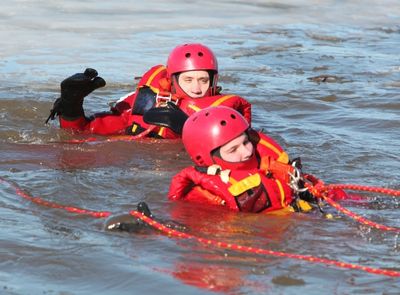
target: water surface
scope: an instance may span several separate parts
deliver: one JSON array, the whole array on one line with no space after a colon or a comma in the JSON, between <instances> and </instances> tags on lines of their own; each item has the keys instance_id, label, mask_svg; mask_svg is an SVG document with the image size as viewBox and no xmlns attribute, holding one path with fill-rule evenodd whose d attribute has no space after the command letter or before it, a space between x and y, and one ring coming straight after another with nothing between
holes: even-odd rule
<instances>
[{"instance_id":1,"label":"water surface","mask_svg":"<svg viewBox=\"0 0 400 295\"><path fill-rule=\"evenodd\" d=\"M263 129L281 143L292 157L301 156L305 170L331 183L354 183L399 189L400 64L398 52L400 41L400 6L398 1L288 1L284 3L269 1L152 1L151 5L136 1L16 1L3 2L0 14L0 155L0 176L18 185L29 194L62 204L115 213L126 213L141 201L147 201L157 216L186 224L195 234L250 246L317 256L375 267L399 269L399 236L362 226L329 208L336 218L327 221L319 213L284 216L267 216L221 212L188 204L172 203L166 199L170 178L180 169L190 164L181 144L175 141L64 143L72 136L59 130L56 122L44 125L53 101L59 94L59 84L64 78L89 66L97 69L108 85L84 100L87 113L107 110L107 103L133 90L138 77L153 64L165 63L169 51L178 44L185 42L203 42L214 50L219 59L221 83L226 93L237 93L253 103L253 127ZM104 221L39 206L19 197L9 185L0 186L0 218L2 222L0 244L0 294L108 294L163 293L206 294L214 291L229 294L320 294L324 292L338 294L397 294L400 280L293 260L236 253L176 240L154 233L141 234L111 233L103 229ZM399 227L399 199L369 193L365 202L343 202L346 207L377 222Z\"/></svg>"}]
</instances>

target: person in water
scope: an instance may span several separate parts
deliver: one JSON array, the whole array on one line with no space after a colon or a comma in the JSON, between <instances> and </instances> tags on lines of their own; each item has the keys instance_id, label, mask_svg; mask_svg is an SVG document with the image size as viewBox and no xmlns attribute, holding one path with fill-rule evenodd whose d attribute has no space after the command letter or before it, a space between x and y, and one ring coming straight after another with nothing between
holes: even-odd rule
<instances>
[{"instance_id":1,"label":"person in water","mask_svg":"<svg viewBox=\"0 0 400 295\"><path fill-rule=\"evenodd\" d=\"M317 207L322 211L315 197L306 189L301 170L302 166L300 158L290 160L288 155L277 142L265 134L252 129L246 119L237 111L229 107L220 106L206 108L190 116L183 125L182 140L186 150L195 165L183 169L172 178L168 194L169 199L175 201L180 200L203 204L223 207L236 212L262 213L277 212L285 213L292 212L307 212ZM149 227L140 220L128 214L114 216L107 221L105 227L108 230L139 232ZM328 196L335 199L349 199L348 195L341 189L331 189ZM141 202L138 207L138 211L149 217L154 218L146 204ZM185 229L185 226L169 221L158 220L169 227L177 229Z\"/></svg>"},{"instance_id":2,"label":"person in water","mask_svg":"<svg viewBox=\"0 0 400 295\"><path fill-rule=\"evenodd\" d=\"M244 212L264 213L278 210L293 211L307 211L311 209L309 202L314 202L314 197L302 187L300 175L301 164L299 159L290 161L288 155L276 141L264 134L253 130L246 119L238 112L230 108L219 106L204 109L190 116L183 126L182 140L186 150L196 166L187 167L174 176L171 182L168 197L172 200L183 200L200 203L222 206L232 210Z\"/></svg>"},{"instance_id":3,"label":"person in water","mask_svg":"<svg viewBox=\"0 0 400 295\"><path fill-rule=\"evenodd\" d=\"M106 85L105 79L99 77L96 70L88 68L84 73L78 73L67 78L61 83L61 97L56 100L46 123L58 115L61 128L85 133L104 135L129 135L142 137L169 138L179 138L182 126L181 122L185 120L187 116L207 107L222 105L235 109L243 115L249 124L251 123L251 104L242 97L235 95L222 94L218 82L219 73L217 60L213 52L207 47L201 44L182 44L173 49L169 56L166 66L158 65L153 67L143 75L134 92L130 93L115 103L108 112L96 113L90 117L85 115L83 104L84 98L93 91ZM161 107L162 111L156 113L156 118L150 116L148 110Z\"/></svg>"}]
</instances>

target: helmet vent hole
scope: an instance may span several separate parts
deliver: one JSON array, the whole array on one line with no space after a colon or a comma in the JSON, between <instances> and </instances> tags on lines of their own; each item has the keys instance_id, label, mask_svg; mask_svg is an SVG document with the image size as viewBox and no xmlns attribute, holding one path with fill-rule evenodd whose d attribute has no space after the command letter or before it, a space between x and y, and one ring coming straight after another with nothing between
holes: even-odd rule
<instances>
[{"instance_id":1,"label":"helmet vent hole","mask_svg":"<svg viewBox=\"0 0 400 295\"><path fill-rule=\"evenodd\" d=\"M219 123L223 126L226 126L226 122L227 121L223 120Z\"/></svg>"},{"instance_id":2,"label":"helmet vent hole","mask_svg":"<svg viewBox=\"0 0 400 295\"><path fill-rule=\"evenodd\" d=\"M185 56L186 58L190 58L191 56L191 54L190 53L186 53Z\"/></svg>"},{"instance_id":3,"label":"helmet vent hole","mask_svg":"<svg viewBox=\"0 0 400 295\"><path fill-rule=\"evenodd\" d=\"M234 119L236 119L236 116L233 114L231 114L231 118Z\"/></svg>"},{"instance_id":4,"label":"helmet vent hole","mask_svg":"<svg viewBox=\"0 0 400 295\"><path fill-rule=\"evenodd\" d=\"M203 53L202 52L198 52L198 56L201 57L203 56Z\"/></svg>"}]
</instances>

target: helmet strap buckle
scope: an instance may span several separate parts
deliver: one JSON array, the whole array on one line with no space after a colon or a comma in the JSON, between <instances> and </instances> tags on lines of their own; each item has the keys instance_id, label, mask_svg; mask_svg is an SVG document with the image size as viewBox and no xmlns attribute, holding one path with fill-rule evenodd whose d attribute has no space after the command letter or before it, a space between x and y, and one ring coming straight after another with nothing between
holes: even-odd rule
<instances>
[{"instance_id":1,"label":"helmet strap buckle","mask_svg":"<svg viewBox=\"0 0 400 295\"><path fill-rule=\"evenodd\" d=\"M157 93L156 100L156 106L166 106L168 102L171 102L177 105L179 100L174 100L171 93L165 93L159 92L161 93Z\"/></svg>"}]
</instances>

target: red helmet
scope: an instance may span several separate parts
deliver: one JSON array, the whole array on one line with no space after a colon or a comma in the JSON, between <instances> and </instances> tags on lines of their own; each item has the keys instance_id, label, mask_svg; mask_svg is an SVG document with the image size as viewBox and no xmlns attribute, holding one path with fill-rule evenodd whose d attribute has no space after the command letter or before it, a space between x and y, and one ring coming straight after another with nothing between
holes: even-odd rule
<instances>
[{"instance_id":1,"label":"red helmet","mask_svg":"<svg viewBox=\"0 0 400 295\"><path fill-rule=\"evenodd\" d=\"M196 43L194 44L186 44L180 45L174 48L170 54L167 63L167 74L169 78L174 74L187 71L198 70L210 70L218 72L218 67L217 60L215 56L211 50L207 47L201 44Z\"/></svg>"},{"instance_id":2,"label":"red helmet","mask_svg":"<svg viewBox=\"0 0 400 295\"><path fill-rule=\"evenodd\" d=\"M189 97L178 84L174 75L183 72L197 70L204 70L209 72L210 78L210 86L206 96L217 94L218 70L217 60L213 52L207 47L201 44L196 43L194 44L185 44L175 47L170 54L167 63L167 77L174 83L173 91L178 96L182 98Z\"/></svg>"},{"instance_id":3,"label":"red helmet","mask_svg":"<svg viewBox=\"0 0 400 295\"><path fill-rule=\"evenodd\" d=\"M209 166L215 163L214 162L211 154L213 150L227 143L233 139L239 136L249 128L249 124L241 114L232 108L222 106L206 108L190 116L186 121L183 128L182 136L182 140L186 150L196 165L203 166Z\"/></svg>"}]
</instances>

